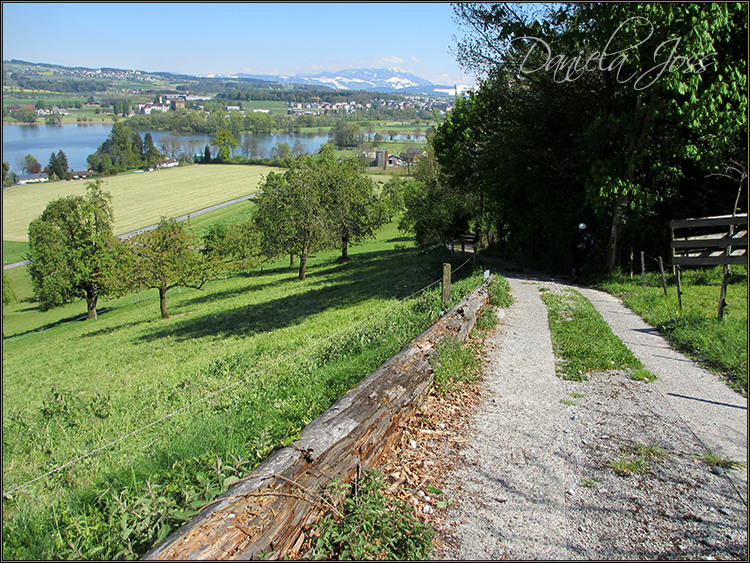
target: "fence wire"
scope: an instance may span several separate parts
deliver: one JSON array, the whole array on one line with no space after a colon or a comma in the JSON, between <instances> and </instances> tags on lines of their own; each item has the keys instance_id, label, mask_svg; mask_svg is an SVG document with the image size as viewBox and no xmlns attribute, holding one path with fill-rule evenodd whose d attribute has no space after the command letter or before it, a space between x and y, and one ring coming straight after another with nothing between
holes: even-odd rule
<instances>
[{"instance_id":1,"label":"fence wire","mask_svg":"<svg viewBox=\"0 0 750 563\"><path fill-rule=\"evenodd\" d=\"M195 401L144 426L126 434L100 447L90 451L23 484L10 489L4 492L3 496L11 494L58 472L130 438L173 417L239 385L244 382L309 351L324 343L333 339L369 321L373 318L386 312L440 283L441 278L394 303L335 333L312 344L306 348L300 350L266 366L262 369L254 372L247 376L209 394ZM453 274L465 266L471 260L467 260L451 272Z\"/></svg>"}]
</instances>

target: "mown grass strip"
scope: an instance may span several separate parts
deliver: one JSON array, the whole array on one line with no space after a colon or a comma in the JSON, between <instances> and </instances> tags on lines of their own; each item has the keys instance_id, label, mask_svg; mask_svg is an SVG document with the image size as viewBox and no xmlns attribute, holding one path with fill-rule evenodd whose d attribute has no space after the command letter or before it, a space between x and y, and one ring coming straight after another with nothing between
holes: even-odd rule
<instances>
[{"instance_id":1,"label":"mown grass strip","mask_svg":"<svg viewBox=\"0 0 750 563\"><path fill-rule=\"evenodd\" d=\"M627 370L632 379L650 381L656 378L612 332L609 326L589 301L578 292L569 290L561 294L552 292L542 288L542 298L549 310L549 323L554 351L558 359L557 368L558 376L570 380L587 380L592 372L612 370Z\"/></svg>"},{"instance_id":2,"label":"mown grass strip","mask_svg":"<svg viewBox=\"0 0 750 563\"><path fill-rule=\"evenodd\" d=\"M112 194L115 220L114 234L121 234L159 222L162 216L176 217L245 195L256 192L263 176L280 169L266 166L241 166L210 164L188 166L143 173L127 173L105 178L104 190ZM17 187L2 193L3 241L23 242L28 240L28 224L42 213L48 202L61 197L85 194L85 181L60 182L49 182L41 186L33 184Z\"/></svg>"}]
</instances>

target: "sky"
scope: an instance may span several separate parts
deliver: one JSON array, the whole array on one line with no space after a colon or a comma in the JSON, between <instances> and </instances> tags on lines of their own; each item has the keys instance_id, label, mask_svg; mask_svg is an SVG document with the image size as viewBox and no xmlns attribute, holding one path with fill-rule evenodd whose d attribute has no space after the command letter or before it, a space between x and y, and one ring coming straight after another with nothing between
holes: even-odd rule
<instances>
[{"instance_id":1,"label":"sky","mask_svg":"<svg viewBox=\"0 0 750 563\"><path fill-rule=\"evenodd\" d=\"M451 50L455 48L454 36L460 36L450 3L410 3L406 2L346 3L271 2L267 3L48 3L2 2L2 58L91 68L108 67L156 72L160 71L196 75L249 73L278 75L309 74L353 68L399 68L439 85L474 85L474 78L463 71Z\"/></svg>"}]
</instances>

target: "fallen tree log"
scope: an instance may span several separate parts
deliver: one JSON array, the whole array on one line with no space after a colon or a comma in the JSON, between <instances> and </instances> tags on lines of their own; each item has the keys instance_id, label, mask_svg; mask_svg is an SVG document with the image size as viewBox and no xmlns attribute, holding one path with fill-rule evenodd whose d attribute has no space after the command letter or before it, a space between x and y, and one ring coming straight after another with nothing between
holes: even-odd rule
<instances>
[{"instance_id":1,"label":"fallen tree log","mask_svg":"<svg viewBox=\"0 0 750 563\"><path fill-rule=\"evenodd\" d=\"M433 375L430 359L440 341L447 338L463 340L468 336L482 307L489 301L485 283L475 290L413 341L338 400L327 410L302 430L297 441L273 454L245 478L231 486L227 492L146 554L142 559L200 559L205 560L297 557L310 528L322 512L333 508L322 494L335 477L345 484L365 470L382 465L389 446L401 438L400 428L419 406L429 390Z\"/></svg>"}]
</instances>

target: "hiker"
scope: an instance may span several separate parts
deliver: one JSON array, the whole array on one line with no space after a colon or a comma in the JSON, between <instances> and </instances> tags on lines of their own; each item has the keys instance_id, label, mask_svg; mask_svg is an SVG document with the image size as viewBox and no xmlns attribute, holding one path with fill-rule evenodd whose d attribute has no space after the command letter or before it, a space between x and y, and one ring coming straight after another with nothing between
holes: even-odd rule
<instances>
[{"instance_id":1,"label":"hiker","mask_svg":"<svg viewBox=\"0 0 750 563\"><path fill-rule=\"evenodd\" d=\"M584 223L580 223L577 231L574 235L571 240L572 270L572 284L578 284L586 256L593 246L593 239L590 234L586 232L587 225Z\"/></svg>"}]
</instances>

